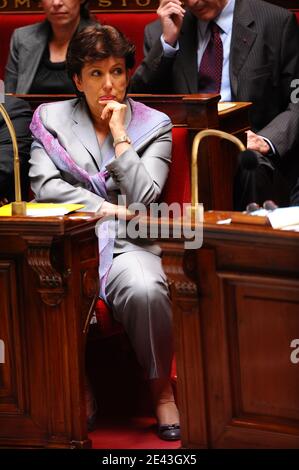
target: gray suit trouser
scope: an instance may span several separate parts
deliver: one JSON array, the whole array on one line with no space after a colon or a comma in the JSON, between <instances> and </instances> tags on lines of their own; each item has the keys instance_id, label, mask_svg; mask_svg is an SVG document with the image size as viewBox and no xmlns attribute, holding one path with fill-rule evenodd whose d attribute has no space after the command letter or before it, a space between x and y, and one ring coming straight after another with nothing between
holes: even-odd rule
<instances>
[{"instance_id":1,"label":"gray suit trouser","mask_svg":"<svg viewBox=\"0 0 299 470\"><path fill-rule=\"evenodd\" d=\"M163 270L160 257L150 252L137 250L120 254L114 258L108 277L106 288L106 295L109 303L112 307L115 319L122 323L136 353L138 361L145 370L150 379L170 376L171 365L173 354L172 323L172 312L166 276Z\"/></svg>"}]
</instances>

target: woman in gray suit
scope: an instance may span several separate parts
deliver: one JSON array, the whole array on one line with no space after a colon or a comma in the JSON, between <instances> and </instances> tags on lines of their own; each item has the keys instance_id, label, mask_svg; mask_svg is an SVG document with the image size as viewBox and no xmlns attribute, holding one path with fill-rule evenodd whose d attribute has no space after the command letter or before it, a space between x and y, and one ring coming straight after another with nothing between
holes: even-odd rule
<instances>
[{"instance_id":1,"label":"woman in gray suit","mask_svg":"<svg viewBox=\"0 0 299 470\"><path fill-rule=\"evenodd\" d=\"M129 79L129 69L133 68L135 48L119 31L110 26L93 25L84 29L73 38L68 49L67 60L68 70L80 95L79 99L42 105L35 112L30 129L35 139L31 150L30 171L31 184L37 201L52 202L83 203L85 210L112 217L121 212L126 213L129 204L140 203L147 207L158 199L167 178L171 156L171 123L168 116L125 97ZM124 325L140 363L144 368L150 381L158 427L158 434L162 439L175 440L180 438L179 417L170 381L170 372L173 354L171 307L166 277L162 269L159 246L147 241L130 238L119 232L114 236L107 235L107 226L101 225L99 230L100 278L101 295L110 305L116 319ZM126 198L125 206L120 206L120 198Z\"/></svg>"},{"instance_id":2,"label":"woman in gray suit","mask_svg":"<svg viewBox=\"0 0 299 470\"><path fill-rule=\"evenodd\" d=\"M54 94L75 93L75 89L71 80L67 75L65 62L68 45L74 33L92 22L89 13L86 0L40 0L46 17L45 21L16 29L11 37L10 51L5 73L5 89L7 93Z\"/></svg>"}]
</instances>

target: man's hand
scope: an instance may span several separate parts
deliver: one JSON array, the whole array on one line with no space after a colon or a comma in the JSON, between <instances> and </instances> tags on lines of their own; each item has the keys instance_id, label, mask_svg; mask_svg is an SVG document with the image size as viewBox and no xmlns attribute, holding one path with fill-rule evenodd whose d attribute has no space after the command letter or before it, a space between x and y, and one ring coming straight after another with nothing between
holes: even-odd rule
<instances>
[{"instance_id":1,"label":"man's hand","mask_svg":"<svg viewBox=\"0 0 299 470\"><path fill-rule=\"evenodd\" d=\"M254 151L258 151L260 153L264 155L267 155L271 150L271 149L268 143L260 136L256 134L249 130L250 131L246 131L247 137L247 148Z\"/></svg>"},{"instance_id":2,"label":"man's hand","mask_svg":"<svg viewBox=\"0 0 299 470\"><path fill-rule=\"evenodd\" d=\"M166 43L172 46L175 46L181 29L185 12L184 8L182 8L182 2L179 0L161 0L157 13L160 17L161 22L163 31L163 38Z\"/></svg>"}]
</instances>

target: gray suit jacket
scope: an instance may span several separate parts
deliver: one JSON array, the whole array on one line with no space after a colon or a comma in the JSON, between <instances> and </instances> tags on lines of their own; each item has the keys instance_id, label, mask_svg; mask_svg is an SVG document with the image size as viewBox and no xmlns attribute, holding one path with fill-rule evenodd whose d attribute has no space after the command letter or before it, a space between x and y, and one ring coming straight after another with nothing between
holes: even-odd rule
<instances>
[{"instance_id":1,"label":"gray suit jacket","mask_svg":"<svg viewBox=\"0 0 299 470\"><path fill-rule=\"evenodd\" d=\"M168 175L172 146L171 123L157 130L154 138L139 143L136 148L132 147L105 167L110 175L106 182L108 196L110 202L117 204L119 194L126 195L127 205L137 202L141 202L146 206L158 199L160 195ZM112 136L108 135L102 146L100 147L84 100L75 99L61 102L52 103L43 107L41 115L42 121L47 130L53 133L78 166L82 168L92 175L100 171L105 151L112 147ZM83 183L79 183L70 173L60 171L55 165L40 143L36 141L32 145L29 174L32 189L38 202L60 202L85 204L84 211L95 211L99 210L104 199L98 195L89 191ZM121 252L136 248L136 244L129 243L124 240L118 240L115 245L115 252ZM131 110L128 103L125 124L127 128L131 118ZM146 249L158 254L160 250L157 246L146 244ZM145 248L144 244L140 241L137 245Z\"/></svg>"},{"instance_id":2,"label":"gray suit jacket","mask_svg":"<svg viewBox=\"0 0 299 470\"><path fill-rule=\"evenodd\" d=\"M284 9L259 0L236 0L233 24L230 57L230 80L233 101L252 101L253 105L250 115L252 129L271 140L280 156L286 156L292 148L293 154L286 164L288 170L293 174L293 164L289 161L294 158L299 161L297 144L299 139L299 104L290 103L291 81L299 76L299 29L294 15ZM146 27L144 47L145 51L145 59L132 78L130 92L135 93L198 93L197 48L197 27L196 18L188 11L185 16L179 40L180 50L174 58L165 58L160 40L162 31L160 21L155 21ZM299 168L296 162L296 172Z\"/></svg>"},{"instance_id":3,"label":"gray suit jacket","mask_svg":"<svg viewBox=\"0 0 299 470\"><path fill-rule=\"evenodd\" d=\"M51 30L50 24L47 20L43 22L18 28L13 33L10 44L10 51L5 72L5 89L6 93L18 93L25 94L29 91L39 65L43 53L47 44ZM80 19L79 30L91 23L92 20Z\"/></svg>"}]
</instances>

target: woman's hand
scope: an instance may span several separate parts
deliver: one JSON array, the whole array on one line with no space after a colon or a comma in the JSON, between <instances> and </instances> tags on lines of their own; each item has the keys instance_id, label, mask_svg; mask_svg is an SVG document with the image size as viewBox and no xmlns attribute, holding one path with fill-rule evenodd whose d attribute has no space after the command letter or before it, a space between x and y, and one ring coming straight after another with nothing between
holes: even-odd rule
<instances>
[{"instance_id":1,"label":"woman's hand","mask_svg":"<svg viewBox=\"0 0 299 470\"><path fill-rule=\"evenodd\" d=\"M130 211L124 206L122 206L110 203L106 201L104 201L101 206L99 210L97 212L100 216L107 217L114 217L118 219L130 220L131 218L135 216L135 214Z\"/></svg>"},{"instance_id":2,"label":"woman's hand","mask_svg":"<svg viewBox=\"0 0 299 470\"><path fill-rule=\"evenodd\" d=\"M109 123L110 130L112 134L114 140L124 135L126 132L124 122L125 124L125 120L126 110L127 106L125 104L114 101L99 101L100 105L105 106L101 114L101 118Z\"/></svg>"}]
</instances>

